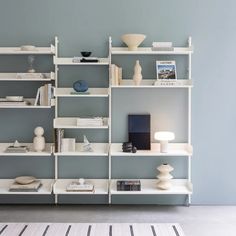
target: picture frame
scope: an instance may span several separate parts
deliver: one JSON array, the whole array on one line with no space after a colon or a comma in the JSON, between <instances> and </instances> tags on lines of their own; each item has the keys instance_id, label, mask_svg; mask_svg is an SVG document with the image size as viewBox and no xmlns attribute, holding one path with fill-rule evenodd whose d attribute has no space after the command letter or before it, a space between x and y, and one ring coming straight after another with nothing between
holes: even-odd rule
<instances>
[{"instance_id":1,"label":"picture frame","mask_svg":"<svg viewBox=\"0 0 236 236\"><path fill-rule=\"evenodd\" d=\"M156 61L156 66L157 80L166 81L170 81L170 82L178 80L177 79L176 65L175 61Z\"/></svg>"}]
</instances>

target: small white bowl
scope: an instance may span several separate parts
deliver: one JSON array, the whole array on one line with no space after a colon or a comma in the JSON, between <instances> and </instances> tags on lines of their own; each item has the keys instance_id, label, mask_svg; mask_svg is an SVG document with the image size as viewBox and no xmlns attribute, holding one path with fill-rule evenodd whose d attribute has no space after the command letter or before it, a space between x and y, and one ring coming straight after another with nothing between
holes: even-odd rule
<instances>
[{"instance_id":1,"label":"small white bowl","mask_svg":"<svg viewBox=\"0 0 236 236\"><path fill-rule=\"evenodd\" d=\"M6 96L6 100L9 101L13 101L18 102L23 101L23 96Z\"/></svg>"},{"instance_id":2,"label":"small white bowl","mask_svg":"<svg viewBox=\"0 0 236 236\"><path fill-rule=\"evenodd\" d=\"M137 50L138 46L143 42L146 37L146 35L142 34L125 34L121 36L122 41L127 45L129 50L133 51Z\"/></svg>"},{"instance_id":3,"label":"small white bowl","mask_svg":"<svg viewBox=\"0 0 236 236\"><path fill-rule=\"evenodd\" d=\"M21 48L22 51L35 51L36 49L36 47L32 45L22 45Z\"/></svg>"}]
</instances>

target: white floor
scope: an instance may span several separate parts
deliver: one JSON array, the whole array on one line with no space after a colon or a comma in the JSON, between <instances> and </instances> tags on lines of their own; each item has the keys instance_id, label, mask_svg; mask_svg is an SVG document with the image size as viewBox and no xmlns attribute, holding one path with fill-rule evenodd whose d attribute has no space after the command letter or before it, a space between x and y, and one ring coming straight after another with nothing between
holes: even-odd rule
<instances>
[{"instance_id":1,"label":"white floor","mask_svg":"<svg viewBox=\"0 0 236 236\"><path fill-rule=\"evenodd\" d=\"M123 223L169 223L173 222L181 225L185 232L186 236L236 236L236 206L210 206L170 207L150 205L151 206L128 206L124 205L120 206L97 206L93 205L87 206L79 206L75 205L65 206L17 206L0 206L0 222L58 222L99 223Z\"/></svg>"}]
</instances>

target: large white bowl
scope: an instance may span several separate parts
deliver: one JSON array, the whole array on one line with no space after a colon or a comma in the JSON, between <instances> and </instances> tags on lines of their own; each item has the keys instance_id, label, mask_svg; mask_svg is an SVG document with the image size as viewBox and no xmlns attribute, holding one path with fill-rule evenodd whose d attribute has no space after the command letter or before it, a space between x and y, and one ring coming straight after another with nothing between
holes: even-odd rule
<instances>
[{"instance_id":1,"label":"large white bowl","mask_svg":"<svg viewBox=\"0 0 236 236\"><path fill-rule=\"evenodd\" d=\"M143 42L146 37L146 35L142 34L125 34L121 36L122 41L128 46L128 49L132 51L137 50L138 46Z\"/></svg>"}]
</instances>

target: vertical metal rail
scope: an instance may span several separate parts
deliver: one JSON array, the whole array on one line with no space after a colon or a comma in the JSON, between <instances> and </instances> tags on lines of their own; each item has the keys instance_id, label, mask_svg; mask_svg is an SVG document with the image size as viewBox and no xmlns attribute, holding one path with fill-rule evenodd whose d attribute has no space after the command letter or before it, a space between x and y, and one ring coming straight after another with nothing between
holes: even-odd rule
<instances>
[{"instance_id":1,"label":"vertical metal rail","mask_svg":"<svg viewBox=\"0 0 236 236\"><path fill-rule=\"evenodd\" d=\"M192 89L190 86L188 89L188 145L191 145L192 126L192 118L191 120L192 114ZM192 78L192 57L191 52L189 52L188 57L188 79L191 80ZM191 156L188 156L188 180L191 184ZM188 42L188 47L191 48L192 46L192 39L193 38L189 37ZM188 205L192 204L191 203L191 196L189 193L188 198Z\"/></svg>"},{"instance_id":2,"label":"vertical metal rail","mask_svg":"<svg viewBox=\"0 0 236 236\"><path fill-rule=\"evenodd\" d=\"M112 96L111 79L111 58L112 42L111 35L109 38L109 92L108 90L109 96L109 144L108 161L108 168L109 176L108 185L109 203L110 205L112 200L111 197L111 169L112 165L111 160L111 140L112 134L111 127L112 113L111 111L112 107L111 102L112 104Z\"/></svg>"},{"instance_id":3,"label":"vertical metal rail","mask_svg":"<svg viewBox=\"0 0 236 236\"><path fill-rule=\"evenodd\" d=\"M58 44L59 42L57 37L55 37L55 54L54 58L55 72L55 88L58 88L58 66L55 61L56 58L58 58ZM55 181L54 180L55 184L58 178L58 157L59 156L55 155L54 165L55 173L55 177L54 175ZM58 97L55 97L55 118L59 117L58 116ZM55 204L59 203L58 202L58 196L59 195L55 194Z\"/></svg>"}]
</instances>

